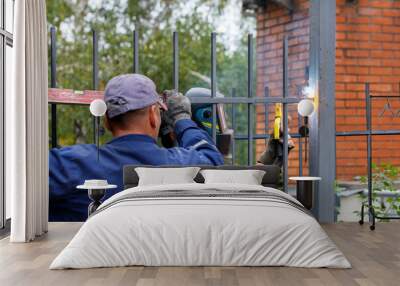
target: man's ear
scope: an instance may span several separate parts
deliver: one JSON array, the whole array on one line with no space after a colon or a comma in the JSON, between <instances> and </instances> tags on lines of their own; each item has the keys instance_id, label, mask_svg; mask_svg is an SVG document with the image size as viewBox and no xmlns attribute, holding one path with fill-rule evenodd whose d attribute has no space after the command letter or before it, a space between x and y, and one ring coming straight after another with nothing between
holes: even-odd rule
<instances>
[{"instance_id":1,"label":"man's ear","mask_svg":"<svg viewBox=\"0 0 400 286\"><path fill-rule=\"evenodd\" d=\"M111 128L107 114L105 114L103 122L104 122L104 124L105 128L111 132L112 132L112 128Z\"/></svg>"},{"instance_id":2,"label":"man's ear","mask_svg":"<svg viewBox=\"0 0 400 286\"><path fill-rule=\"evenodd\" d=\"M151 127L153 128L157 128L156 107L157 106L153 105L149 108L149 122Z\"/></svg>"}]
</instances>

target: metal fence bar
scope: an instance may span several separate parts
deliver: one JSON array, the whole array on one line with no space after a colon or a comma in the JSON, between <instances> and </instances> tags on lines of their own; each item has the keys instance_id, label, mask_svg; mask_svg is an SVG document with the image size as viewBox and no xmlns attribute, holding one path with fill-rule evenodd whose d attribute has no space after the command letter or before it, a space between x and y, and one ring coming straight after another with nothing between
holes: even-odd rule
<instances>
[{"instance_id":1,"label":"metal fence bar","mask_svg":"<svg viewBox=\"0 0 400 286\"><path fill-rule=\"evenodd\" d=\"M216 33L212 31L211 36L211 99L216 99ZM212 137L214 142L216 142L216 129L217 119L216 104L212 104ZM192 99L191 102L193 103Z\"/></svg>"},{"instance_id":2,"label":"metal fence bar","mask_svg":"<svg viewBox=\"0 0 400 286\"><path fill-rule=\"evenodd\" d=\"M286 192L288 191L288 108L287 103L283 102L283 140L283 191ZM283 98L288 98L288 38L286 34L283 41Z\"/></svg>"},{"instance_id":3,"label":"metal fence bar","mask_svg":"<svg viewBox=\"0 0 400 286\"><path fill-rule=\"evenodd\" d=\"M303 153L302 138L300 137L298 141L298 146L299 146L298 150L299 164L299 176L303 176ZM300 127L302 123L302 118L298 113L298 127ZM307 134L306 135L307 137Z\"/></svg>"},{"instance_id":4,"label":"metal fence bar","mask_svg":"<svg viewBox=\"0 0 400 286\"><path fill-rule=\"evenodd\" d=\"M98 39L96 30L93 29L92 32L92 86L93 90L98 90L99 83L98 76ZM97 131L99 127L99 123L95 116L93 116L93 140L97 147L98 146L99 140L99 135Z\"/></svg>"},{"instance_id":5,"label":"metal fence bar","mask_svg":"<svg viewBox=\"0 0 400 286\"><path fill-rule=\"evenodd\" d=\"M138 31L134 30L133 33L133 73L139 73L139 46Z\"/></svg>"},{"instance_id":6,"label":"metal fence bar","mask_svg":"<svg viewBox=\"0 0 400 286\"><path fill-rule=\"evenodd\" d=\"M50 76L51 84L51 88L56 88L57 84L56 73L57 70L56 65L56 31L55 27L51 27L50 29L51 47L51 59L50 57L51 63L51 69ZM56 148L58 146L57 125L57 104L51 104L51 144L52 148Z\"/></svg>"},{"instance_id":7,"label":"metal fence bar","mask_svg":"<svg viewBox=\"0 0 400 286\"><path fill-rule=\"evenodd\" d=\"M232 165L236 164L235 163L236 157L236 142L235 138L232 138L231 148L232 156ZM232 112L232 129L235 130L236 130L236 106L235 104L231 104ZM232 88L231 93L231 98L236 97L236 89L234 88Z\"/></svg>"},{"instance_id":8,"label":"metal fence bar","mask_svg":"<svg viewBox=\"0 0 400 286\"><path fill-rule=\"evenodd\" d=\"M92 84L93 90L97 90L99 85L98 74L98 39L96 30L92 30Z\"/></svg>"},{"instance_id":9,"label":"metal fence bar","mask_svg":"<svg viewBox=\"0 0 400 286\"><path fill-rule=\"evenodd\" d=\"M370 91L370 87L369 83L365 83L365 89L366 111L366 127L369 132L368 131L367 138L367 165L368 179L367 183L368 187L368 204L370 208L372 205L372 136L370 131L372 126L371 121L371 104ZM371 222L373 218L371 216L371 212L367 212L369 213L369 221Z\"/></svg>"},{"instance_id":10,"label":"metal fence bar","mask_svg":"<svg viewBox=\"0 0 400 286\"><path fill-rule=\"evenodd\" d=\"M266 104L264 105L265 117L265 122L264 133L267 134L268 134L269 130L269 108L268 104ZM269 97L269 88L270 87L266 86L264 88L264 97ZM266 137L265 142L266 147L268 143L268 139Z\"/></svg>"},{"instance_id":11,"label":"metal fence bar","mask_svg":"<svg viewBox=\"0 0 400 286\"><path fill-rule=\"evenodd\" d=\"M372 95L371 93L370 98L373 99L380 99L395 98L400 98L400 95L393 95L387 94L389 95L384 94L380 95L378 94Z\"/></svg>"},{"instance_id":12,"label":"metal fence bar","mask_svg":"<svg viewBox=\"0 0 400 286\"><path fill-rule=\"evenodd\" d=\"M173 85L176 92L180 91L179 90L179 41L178 34L175 30L175 32L173 32Z\"/></svg>"},{"instance_id":13,"label":"metal fence bar","mask_svg":"<svg viewBox=\"0 0 400 286\"><path fill-rule=\"evenodd\" d=\"M270 137L270 135L266 134L256 134L253 136L253 140L269 139ZM234 138L237 140L246 140L248 139L247 134L239 134L234 136ZM301 138L301 135L296 133L292 134L288 134L293 138Z\"/></svg>"},{"instance_id":14,"label":"metal fence bar","mask_svg":"<svg viewBox=\"0 0 400 286\"><path fill-rule=\"evenodd\" d=\"M278 97L273 96L275 97L254 97L250 98L246 97L235 97L237 98L221 97L210 98L204 97L191 97L191 103L201 103L214 104L218 103L225 104L265 104L278 103L297 104L300 100L296 97L290 97L286 98Z\"/></svg>"},{"instance_id":15,"label":"metal fence bar","mask_svg":"<svg viewBox=\"0 0 400 286\"><path fill-rule=\"evenodd\" d=\"M252 86L253 78L253 38L252 34L249 34L248 37L248 75L247 73L248 79L247 78L248 83L247 88L248 98L251 98L253 95L253 90ZM252 140L253 136L253 113L254 107L252 103L249 103L248 106L248 164L249 166L253 164L253 144Z\"/></svg>"},{"instance_id":16,"label":"metal fence bar","mask_svg":"<svg viewBox=\"0 0 400 286\"><path fill-rule=\"evenodd\" d=\"M398 135L400 134L400 130L367 130L363 131L352 131L340 132L336 132L336 136L341 136L339 137L348 136L365 136L370 134L373 135Z\"/></svg>"}]
</instances>

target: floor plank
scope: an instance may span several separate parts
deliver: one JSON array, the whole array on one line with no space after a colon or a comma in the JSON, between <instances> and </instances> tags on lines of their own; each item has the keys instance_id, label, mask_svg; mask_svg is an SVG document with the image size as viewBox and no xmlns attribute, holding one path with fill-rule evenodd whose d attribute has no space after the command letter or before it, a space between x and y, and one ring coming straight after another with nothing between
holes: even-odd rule
<instances>
[{"instance_id":1,"label":"floor plank","mask_svg":"<svg viewBox=\"0 0 400 286\"><path fill-rule=\"evenodd\" d=\"M368 225L360 226L355 223L346 223L323 225L324 229L352 263L353 268L348 270L338 269L314 269L279 267L128 267L76 270L49 271L48 267L57 254L63 249L80 227L81 223L50 223L49 233L29 244L10 244L8 238L0 240L0 286L33 285L69 286L74 285L125 285L148 286L179 286L183 285L204 286L214 286L218 285L237 286L296 285L312 286L317 285L339 285L360 286L381 285L388 286L400 285L400 222L391 222L389 223L378 223L376 231L370 231Z\"/></svg>"}]
</instances>

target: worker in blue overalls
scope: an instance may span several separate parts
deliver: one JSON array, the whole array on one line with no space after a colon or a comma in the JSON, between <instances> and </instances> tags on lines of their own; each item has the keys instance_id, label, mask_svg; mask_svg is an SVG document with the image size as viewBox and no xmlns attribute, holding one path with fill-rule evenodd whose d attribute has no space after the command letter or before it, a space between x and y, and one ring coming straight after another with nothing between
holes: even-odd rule
<instances>
[{"instance_id":1,"label":"worker in blue overalls","mask_svg":"<svg viewBox=\"0 0 400 286\"><path fill-rule=\"evenodd\" d=\"M113 135L114 139L103 146L99 149L100 157L98 162L96 145L92 144L77 145L51 150L49 156L49 221L84 221L87 217L87 208L90 202L86 191L76 189L76 186L81 184L88 179L106 179L111 184L116 184L118 188L107 192L106 198L122 190L123 186L122 175L122 169L124 165L132 164L143 165L218 165L223 164L223 158L207 132L199 128L191 119L191 112L190 99L180 94L176 93L168 97L165 103L161 101L161 97L157 94L155 85L151 79L139 74L126 74L115 77L108 82L105 91L104 99L107 105L107 110L105 118L105 126ZM164 148L156 145L162 118L172 126L178 146L173 148Z\"/></svg>"}]
</instances>

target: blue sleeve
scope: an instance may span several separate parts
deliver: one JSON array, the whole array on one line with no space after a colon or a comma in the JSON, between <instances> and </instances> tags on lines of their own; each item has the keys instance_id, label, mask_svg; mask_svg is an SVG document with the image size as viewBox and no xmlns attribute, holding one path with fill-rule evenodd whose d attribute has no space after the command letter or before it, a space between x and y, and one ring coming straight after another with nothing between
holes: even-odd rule
<instances>
[{"instance_id":1,"label":"blue sleeve","mask_svg":"<svg viewBox=\"0 0 400 286\"><path fill-rule=\"evenodd\" d=\"M188 164L218 165L224 164L223 157L215 145L212 139L207 132L202 129L198 127L196 123L189 119L184 119L178 121L175 125L175 134L176 134L178 143L180 148L186 149L186 157L186 162L181 163ZM171 148L174 149L180 149L178 148Z\"/></svg>"},{"instance_id":2,"label":"blue sleeve","mask_svg":"<svg viewBox=\"0 0 400 286\"><path fill-rule=\"evenodd\" d=\"M49 155L49 200L62 199L67 195L80 183L81 173L81 167L78 163L77 156L81 157L86 155L87 151L85 148L80 148L79 144L74 146L61 148L54 148L50 150Z\"/></svg>"}]
</instances>

